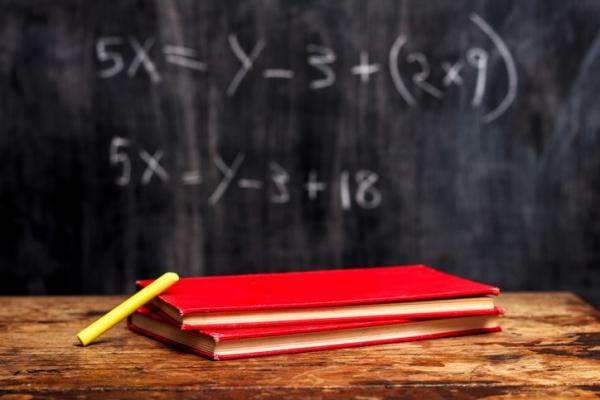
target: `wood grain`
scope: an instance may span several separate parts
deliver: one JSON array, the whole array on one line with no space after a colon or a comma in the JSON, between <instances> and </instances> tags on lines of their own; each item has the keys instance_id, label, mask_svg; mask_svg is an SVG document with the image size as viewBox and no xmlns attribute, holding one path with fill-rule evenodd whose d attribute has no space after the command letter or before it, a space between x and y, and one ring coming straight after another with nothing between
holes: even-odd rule
<instances>
[{"instance_id":1,"label":"wood grain","mask_svg":"<svg viewBox=\"0 0 600 400\"><path fill-rule=\"evenodd\" d=\"M0 297L0 398L59 398L103 397L108 399L191 397L232 398L258 397L373 398L424 397L431 398L516 397L537 398L560 397L597 397L600 393L600 313L572 294L560 292L512 293L502 295L498 302L508 310L503 322L504 332L456 338L229 361L215 362L176 350L128 331L123 322L87 348L78 346L74 334L121 300L121 296L99 297Z\"/></svg>"}]
</instances>

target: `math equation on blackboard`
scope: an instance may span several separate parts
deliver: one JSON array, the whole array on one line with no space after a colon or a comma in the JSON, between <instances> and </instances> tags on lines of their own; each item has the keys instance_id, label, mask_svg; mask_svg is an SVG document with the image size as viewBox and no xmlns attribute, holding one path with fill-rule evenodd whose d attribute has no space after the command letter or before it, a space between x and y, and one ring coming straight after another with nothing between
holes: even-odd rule
<instances>
[{"instance_id":1,"label":"math equation on blackboard","mask_svg":"<svg viewBox=\"0 0 600 400\"><path fill-rule=\"evenodd\" d=\"M494 28L478 14L470 13L466 22L479 31L486 43L479 46L468 46L452 55L447 55L432 62L433 57L409 46L410 37L402 34L390 38L383 54L385 59L377 59L365 48L354 48L355 62L346 66L349 70L341 75L338 54L334 45L312 42L303 43L301 62L305 64L301 72L283 65L264 65L261 59L272 60L267 54L270 50L268 38L258 37L252 41L241 40L235 32L226 32L226 47L217 60L205 59L201 51L182 43L160 43L153 37L125 34L97 37L94 52L99 80L134 79L153 85L160 85L168 79L170 69L185 69L198 79L214 79L217 74L222 78L224 73L217 68L226 54L233 66L224 78L219 80L224 96L233 97L240 94L249 79L261 79L292 84L304 84L316 96L340 83L340 79L353 79L360 85L369 85L382 74L386 74L392 95L399 97L406 107L417 108L421 100L429 98L442 102L451 88L463 88L470 91L465 97L472 109L481 108L482 123L490 123L502 117L514 102L517 92L518 80L515 62L509 48ZM344 211L355 207L369 210L378 208L383 201L379 174L363 165L352 169L341 168L334 176L323 177L321 171L314 170L302 171L300 176L291 177L290 169L275 160L268 161L268 171L261 177L247 176L244 170L251 158L243 149L227 159L217 154L210 161L219 177L218 183L211 179L210 188L198 168L182 172L169 171L164 165L165 153L161 150L144 149L132 140L114 133L109 150L109 162L115 173L114 183L120 186L174 183L189 187L204 185L208 204L215 206L234 191L259 191L272 204L286 204L301 193L308 201L315 202L336 196ZM486 89L499 73L507 84L504 93L494 90L494 96L486 99ZM300 73L310 69L310 79L298 79ZM466 85L467 76L472 80L470 85Z\"/></svg>"},{"instance_id":2,"label":"math equation on blackboard","mask_svg":"<svg viewBox=\"0 0 600 400\"><path fill-rule=\"evenodd\" d=\"M478 47L470 47L462 54L433 65L427 55L418 51L405 51L409 38L404 35L397 36L390 45L387 60L373 60L366 49L357 49L356 64L350 67L350 75L367 86L375 75L387 72L391 81L391 86L409 107L419 107L417 93L443 101L446 90L454 86L462 87L464 83L463 74L466 69L475 70L475 84L470 97L470 106L475 109L483 106L487 87L491 79L489 67L492 52L501 58L507 83L506 93L481 116L484 123L489 123L501 117L512 104L516 98L518 79L514 59L508 47L492 26L476 13L471 13L468 18L489 40L492 46L491 51ZM210 71L211 62L202 58L198 50L181 43L157 43L156 38L128 35L99 36L95 44L95 56L98 66L98 76L103 79L125 76L131 78L144 76L153 84L160 84L164 79L164 72L159 70L156 60L157 50L166 68L183 68L198 74L200 79ZM227 96L235 96L248 78L257 75L266 80L291 81L297 77L297 71L281 66L273 66L256 72L256 61L269 50L268 41L262 37L251 44L243 46L233 31L227 36L228 48L232 61L237 63L237 68L223 89ZM337 59L335 48L318 43L305 43L306 64L314 69L315 77L308 82L309 89L316 91L326 90L336 84L338 77L335 66ZM408 76L403 75L401 63L412 64L412 73ZM433 68L439 68L443 76L438 82L433 82Z\"/></svg>"},{"instance_id":3,"label":"math equation on blackboard","mask_svg":"<svg viewBox=\"0 0 600 400\"><path fill-rule=\"evenodd\" d=\"M203 184L203 179L199 170L185 171L174 177L161 163L165 153L161 150L151 151L136 145L134 141L120 137L114 137L111 142L109 154L109 163L116 170L115 184L119 186L128 186L135 183L145 186L155 183L167 183L173 180L184 186L198 186ZM232 190L264 191L271 204L285 204L290 202L292 193L290 189L290 175L284 166L274 161L269 162L268 180L262 180L242 175L246 156L245 152L238 152L232 160L226 160L219 155L214 157L213 162L221 177L217 185L211 189L208 199L209 205L214 206ZM338 191L341 208L349 211L353 205L363 209L375 209L382 203L382 194L378 186L379 174L367 169L360 169L355 171L342 170L335 183L331 184L320 179L318 170L310 170L301 184L302 190L309 201L316 201L330 190ZM134 156L142 161L143 167L134 172Z\"/></svg>"}]
</instances>

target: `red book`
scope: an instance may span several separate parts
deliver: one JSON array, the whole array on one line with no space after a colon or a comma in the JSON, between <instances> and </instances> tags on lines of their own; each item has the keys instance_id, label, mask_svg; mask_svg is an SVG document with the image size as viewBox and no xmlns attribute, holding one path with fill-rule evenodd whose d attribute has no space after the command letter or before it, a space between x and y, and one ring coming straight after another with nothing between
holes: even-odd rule
<instances>
[{"instance_id":1,"label":"red book","mask_svg":"<svg viewBox=\"0 0 600 400\"><path fill-rule=\"evenodd\" d=\"M418 340L497 331L501 330L497 316L502 311L498 308L470 316L416 321L412 320L385 320L339 323L231 329L207 329L195 331L183 331L172 321L159 316L146 309L142 308L128 318L129 329L167 344L173 345L211 359L219 360L288 353L292 353L376 344Z\"/></svg>"},{"instance_id":2,"label":"red book","mask_svg":"<svg viewBox=\"0 0 600 400\"><path fill-rule=\"evenodd\" d=\"M224 328L334 322L340 322L403 318L423 318L461 316L494 310L493 296L500 294L498 288L464 279L421 265L404 266L244 275L188 278L183 278L147 305L153 310L178 322L183 329ZM146 287L152 281L137 281L138 288Z\"/></svg>"}]
</instances>

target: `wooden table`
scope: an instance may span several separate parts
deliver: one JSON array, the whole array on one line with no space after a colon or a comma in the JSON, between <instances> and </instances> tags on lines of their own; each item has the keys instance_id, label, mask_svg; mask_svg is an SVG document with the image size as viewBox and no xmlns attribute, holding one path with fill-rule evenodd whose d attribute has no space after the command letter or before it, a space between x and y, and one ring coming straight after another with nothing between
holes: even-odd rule
<instances>
[{"instance_id":1,"label":"wooden table","mask_svg":"<svg viewBox=\"0 0 600 400\"><path fill-rule=\"evenodd\" d=\"M216 362L178 351L126 330L124 323L114 328L87 348L76 345L75 335L80 329L120 301L123 297L0 297L0 399L100 397L114 399L132 398L138 399L182 397L241 398L260 396L264 398L297 397L377 399L416 396L430 398L512 397L517 396L531 398L600 396L600 313L574 295L562 292L546 293L508 293L501 296L498 303L508 310L503 322L504 332L474 336L308 353Z\"/></svg>"}]
</instances>

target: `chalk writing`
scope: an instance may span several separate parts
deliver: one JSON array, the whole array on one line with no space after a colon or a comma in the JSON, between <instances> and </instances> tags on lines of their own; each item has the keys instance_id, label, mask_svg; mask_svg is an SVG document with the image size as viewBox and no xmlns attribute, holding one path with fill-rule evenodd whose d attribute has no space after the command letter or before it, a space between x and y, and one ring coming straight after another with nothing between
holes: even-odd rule
<instances>
[{"instance_id":1,"label":"chalk writing","mask_svg":"<svg viewBox=\"0 0 600 400\"><path fill-rule=\"evenodd\" d=\"M244 153L239 153L235 158L233 162L231 167L227 166L221 157L217 156L214 161L216 166L223 175L223 177L221 181L215 190L209 198L209 203L213 205L217 204L228 188L231 182L235 177L240 167L243 162L245 157Z\"/></svg>"},{"instance_id":2,"label":"chalk writing","mask_svg":"<svg viewBox=\"0 0 600 400\"><path fill-rule=\"evenodd\" d=\"M227 95L232 96L236 91L238 87L248 72L252 69L254 61L260 54L265 46L265 41L260 39L249 54L248 54L242 49L236 35L229 35L228 40L233 52L241 63L240 67L227 89Z\"/></svg>"},{"instance_id":3,"label":"chalk writing","mask_svg":"<svg viewBox=\"0 0 600 400\"><path fill-rule=\"evenodd\" d=\"M263 187L263 182L260 181L255 179L240 179L238 182L238 187L245 189L262 189Z\"/></svg>"},{"instance_id":4,"label":"chalk writing","mask_svg":"<svg viewBox=\"0 0 600 400\"><path fill-rule=\"evenodd\" d=\"M340 194L341 206L343 210L349 210L351 207L351 198L349 182L350 176L348 171L342 171L340 178L340 182L339 186Z\"/></svg>"},{"instance_id":5,"label":"chalk writing","mask_svg":"<svg viewBox=\"0 0 600 400\"><path fill-rule=\"evenodd\" d=\"M116 137L112 139L109 152L109 162L111 166L121 166L121 172L115 180L115 183L120 186L126 186L129 184L131 177L131 161L127 153L120 151L124 148L130 146L131 141L120 137Z\"/></svg>"},{"instance_id":6,"label":"chalk writing","mask_svg":"<svg viewBox=\"0 0 600 400\"><path fill-rule=\"evenodd\" d=\"M197 53L195 49L179 46L167 45L163 47L163 53L165 54L165 58L166 62L182 67L191 69L199 71L206 71L206 63L202 62L197 59Z\"/></svg>"},{"instance_id":7,"label":"chalk writing","mask_svg":"<svg viewBox=\"0 0 600 400\"><path fill-rule=\"evenodd\" d=\"M463 67L463 61L458 61L454 63L447 62L443 62L441 66L445 73L443 80L443 84L446 86L451 86L449 85L455 84L459 86L463 84L463 81L460 72Z\"/></svg>"},{"instance_id":8,"label":"chalk writing","mask_svg":"<svg viewBox=\"0 0 600 400\"><path fill-rule=\"evenodd\" d=\"M490 81L488 63L490 51L498 51L503 62L508 84L507 90L501 101L482 114L483 122L490 123L502 116L513 103L517 94L518 79L514 60L507 46L497 32L477 14L471 13L467 19L484 34L494 48L488 50L478 47L467 48L463 53L433 64L427 55L420 51L405 51L409 39L403 35L396 37L389 47L387 71L391 80L391 86L409 107L417 107L421 98L429 96L440 101L444 100L446 90L452 87L473 91L471 98L471 107L483 107L487 85ZM108 36L97 38L95 53L100 68L99 76L104 79L110 79L123 74L132 78L144 72L153 84L161 84L163 78L151 56L155 43L153 38L140 39L135 37ZM259 71L255 71L257 60L268 48L266 39L258 38L253 45L247 43L241 44L236 34L228 34L229 51L233 61L239 64L225 89L227 96L235 96L245 80L258 73L265 79L294 81L299 74L294 69L268 66ZM311 43L305 47L307 65L312 68L307 84L311 90L324 90L334 85L337 78L336 69L337 57L333 48L319 44ZM202 60L196 49L178 44L164 44L161 51L167 64L200 72L210 71L210 60ZM349 67L350 76L368 86L373 75L384 73L379 60L372 60L367 50L359 50L358 63ZM476 72L475 85L464 85L463 75L467 69ZM123 46L128 46L133 52L133 59L126 65ZM442 81L433 80L438 71L443 75ZM407 69L412 71L411 76L403 76Z\"/></svg>"},{"instance_id":9,"label":"chalk writing","mask_svg":"<svg viewBox=\"0 0 600 400\"><path fill-rule=\"evenodd\" d=\"M199 171L187 171L182 174L182 181L184 185L198 185L202 183L202 179L201 175Z\"/></svg>"},{"instance_id":10,"label":"chalk writing","mask_svg":"<svg viewBox=\"0 0 600 400\"><path fill-rule=\"evenodd\" d=\"M367 170L360 170L356 173L355 177L358 187L355 198L357 203L363 208L368 209L376 208L380 205L382 198L381 192L374 186L379 179L378 174Z\"/></svg>"},{"instance_id":11,"label":"chalk writing","mask_svg":"<svg viewBox=\"0 0 600 400\"><path fill-rule=\"evenodd\" d=\"M416 107L416 100L408 89L402 77L398 64L399 55L403 47L406 43L406 37L400 34L396 39L390 49L389 56L389 69L394 85L398 92L407 104L412 107Z\"/></svg>"},{"instance_id":12,"label":"chalk writing","mask_svg":"<svg viewBox=\"0 0 600 400\"><path fill-rule=\"evenodd\" d=\"M500 37L489 24L478 15L474 13L472 13L469 18L488 36L495 46L500 54L505 64L508 76L508 90L502 102L493 110L485 115L483 118L485 122L490 122L496 119L504 113L513 102L516 96L517 86L517 75L514 60L509 50L502 39Z\"/></svg>"},{"instance_id":13,"label":"chalk writing","mask_svg":"<svg viewBox=\"0 0 600 400\"><path fill-rule=\"evenodd\" d=\"M169 176L163 167L159 163L163 156L163 153L160 149L153 154L148 153L145 149L139 149L139 156L147 165L142 175L141 181L143 185L147 185L155 174L161 179L166 182L169 178Z\"/></svg>"},{"instance_id":14,"label":"chalk writing","mask_svg":"<svg viewBox=\"0 0 600 400\"><path fill-rule=\"evenodd\" d=\"M356 65L351 70L352 74L359 75L362 83L368 83L370 79L370 75L379 72L380 68L378 64L374 63L369 63L369 54L363 51L360 54L360 64Z\"/></svg>"},{"instance_id":15,"label":"chalk writing","mask_svg":"<svg viewBox=\"0 0 600 400\"><path fill-rule=\"evenodd\" d=\"M475 91L471 103L475 108L481 104L485 90L486 81L487 73L487 64L488 56L486 52L482 49L478 48L473 48L468 50L467 55L467 59L469 63L477 69L477 74Z\"/></svg>"},{"instance_id":16,"label":"chalk writing","mask_svg":"<svg viewBox=\"0 0 600 400\"><path fill-rule=\"evenodd\" d=\"M293 71L286 69L266 69L263 73L263 77L269 79L292 79L294 76L294 71Z\"/></svg>"},{"instance_id":17,"label":"chalk writing","mask_svg":"<svg viewBox=\"0 0 600 400\"><path fill-rule=\"evenodd\" d=\"M110 78L120 73L124 67L124 62L123 58L119 52L107 50L109 46L114 46L123 44L123 39L119 37L102 37L96 43L96 56L99 62L103 64L108 64L108 67L103 69L99 72L99 76L103 78Z\"/></svg>"},{"instance_id":18,"label":"chalk writing","mask_svg":"<svg viewBox=\"0 0 600 400\"><path fill-rule=\"evenodd\" d=\"M243 170L246 154L240 151L229 163L219 155L214 157L214 165L220 174L219 180L207 199L210 206L216 206L227 194L231 190L268 191L267 196L268 201L273 204L285 204L291 202L291 194L289 188L291 177L284 167L275 162L270 162L268 175L265 180L247 177ZM145 186L169 182L173 177L161 162L167 155L159 149L152 152L138 146L131 140L120 137L113 137L109 150L109 162L116 172L115 184L124 187L137 183ZM367 169L361 169L353 173L347 170L341 171L338 181L328 183L319 178L318 170L310 170L306 177L299 177L299 182L309 201L317 201L321 195L325 195L330 187L334 188L338 185L342 210L351 210L353 203L365 210L376 209L382 202L382 194L377 185L380 177L377 173ZM199 171L187 170L181 173L179 184L183 186L197 186L205 184ZM136 155L145 164L140 174L133 170L131 156Z\"/></svg>"},{"instance_id":19,"label":"chalk writing","mask_svg":"<svg viewBox=\"0 0 600 400\"><path fill-rule=\"evenodd\" d=\"M154 44L154 39L147 39L142 45L135 37L129 37L129 41L135 53L135 55L127 70L127 75L130 77L134 77L141 66L150 76L152 82L157 83L161 81L161 78L154 63L149 56L149 50Z\"/></svg>"},{"instance_id":20,"label":"chalk writing","mask_svg":"<svg viewBox=\"0 0 600 400\"><path fill-rule=\"evenodd\" d=\"M427 58L424 54L417 52L408 54L406 59L410 63L417 63L421 70L417 73L413 74L412 79L415 85L424 91L435 97L439 99L443 98L443 93L437 88L427 81L429 77L430 73L430 67Z\"/></svg>"},{"instance_id":21,"label":"chalk writing","mask_svg":"<svg viewBox=\"0 0 600 400\"><path fill-rule=\"evenodd\" d=\"M325 182L319 182L317 179L317 171L309 171L309 177L308 182L304 183L304 187L308 194L309 200L315 200L317 197L319 192L325 190L327 186Z\"/></svg>"},{"instance_id":22,"label":"chalk writing","mask_svg":"<svg viewBox=\"0 0 600 400\"><path fill-rule=\"evenodd\" d=\"M336 56L333 50L327 47L312 44L307 45L307 51L310 53L318 53L316 54L309 55L308 60L308 64L319 70L324 76L323 78L311 81L309 85L311 89L322 89L330 86L335 83L336 76L334 71L330 65L336 61Z\"/></svg>"},{"instance_id":23,"label":"chalk writing","mask_svg":"<svg viewBox=\"0 0 600 400\"><path fill-rule=\"evenodd\" d=\"M276 188L276 192L270 198L271 202L276 203L283 204L289 202L290 196L287 186L289 181L289 175L285 169L274 161L269 164L271 172L271 178Z\"/></svg>"}]
</instances>

